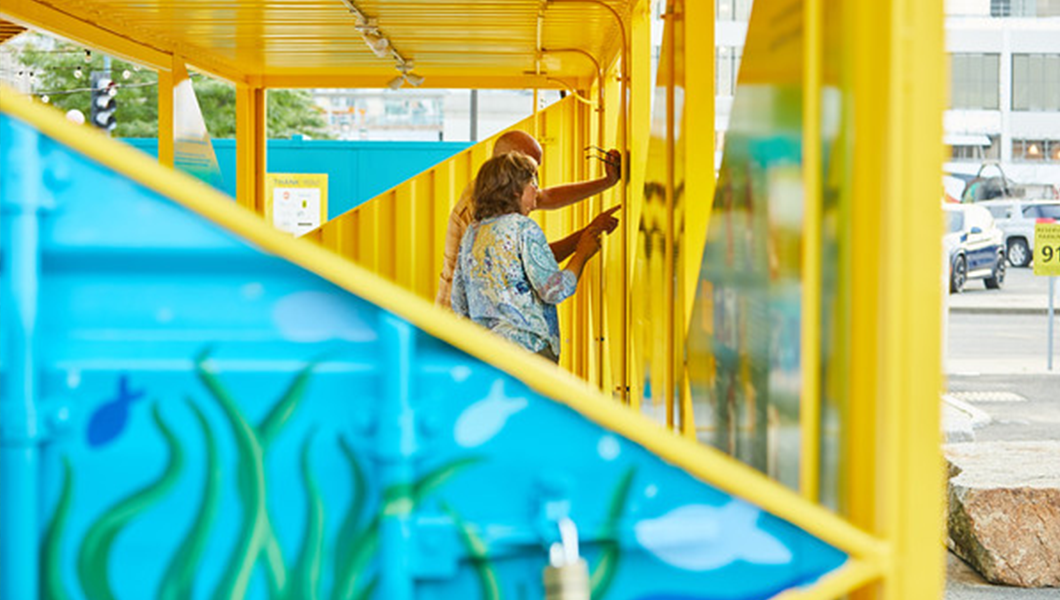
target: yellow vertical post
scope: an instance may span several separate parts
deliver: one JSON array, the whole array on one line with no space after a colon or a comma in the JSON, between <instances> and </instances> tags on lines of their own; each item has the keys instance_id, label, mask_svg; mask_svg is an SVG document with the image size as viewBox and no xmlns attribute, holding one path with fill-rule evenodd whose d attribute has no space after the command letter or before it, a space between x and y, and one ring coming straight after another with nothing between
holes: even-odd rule
<instances>
[{"instance_id":1,"label":"yellow vertical post","mask_svg":"<svg viewBox=\"0 0 1060 600\"><path fill-rule=\"evenodd\" d=\"M172 66L179 59L172 57L170 70L158 70L158 157L160 164L170 167L174 167L174 87L176 83Z\"/></svg>"},{"instance_id":2,"label":"yellow vertical post","mask_svg":"<svg viewBox=\"0 0 1060 600\"><path fill-rule=\"evenodd\" d=\"M800 493L809 500L816 501L819 493L821 338L821 176L821 129L822 57L823 37L821 0L803 0L803 29L802 144L803 212L801 319L800 463Z\"/></svg>"},{"instance_id":3,"label":"yellow vertical post","mask_svg":"<svg viewBox=\"0 0 1060 600\"><path fill-rule=\"evenodd\" d=\"M893 574L886 588L886 600L942 597L945 550L940 540L943 529L944 470L940 452L941 334L941 260L926 260L917 249L938 248L943 216L936 203L943 160L942 125L945 91L943 3L891 0L892 23L887 44L892 53L887 75L891 82L888 94L890 116L885 161L881 226L881 303L878 323L887 325L880 331L882 376L878 382L884 411L882 439L889 458L881 472L885 520L894 550ZM934 543L925 543L926 532L934 533Z\"/></svg>"},{"instance_id":4,"label":"yellow vertical post","mask_svg":"<svg viewBox=\"0 0 1060 600\"><path fill-rule=\"evenodd\" d=\"M685 0L682 7L684 34L684 86L685 94L682 132L684 147L684 234L681 241L678 269L680 305L674 308L683 312L677 342L682 357L686 356L687 334L694 302L714 190L714 61L700 58L714 55L714 3L694 0ZM695 438L696 434L690 387L684 362L680 362L681 431L686 437Z\"/></svg>"},{"instance_id":5,"label":"yellow vertical post","mask_svg":"<svg viewBox=\"0 0 1060 600\"><path fill-rule=\"evenodd\" d=\"M236 87L236 140L237 200L238 204L260 214L264 214L265 202L264 196L265 188L267 139L266 124L266 92L265 88L238 83Z\"/></svg>"},{"instance_id":6,"label":"yellow vertical post","mask_svg":"<svg viewBox=\"0 0 1060 600\"><path fill-rule=\"evenodd\" d=\"M851 2L846 70L852 109L849 118L854 130L852 188L858 196L851 206L851 345L848 431L844 449L850 456L846 477L851 521L886 540L892 552L883 584L855 595L858 599L940 598L943 590L944 548L941 544L944 482L940 445L938 402L941 385L940 261L918 259L916 248L937 248L942 222L936 203L942 163L942 116L944 105L943 4L888 0L879 2Z\"/></svg>"}]
</instances>

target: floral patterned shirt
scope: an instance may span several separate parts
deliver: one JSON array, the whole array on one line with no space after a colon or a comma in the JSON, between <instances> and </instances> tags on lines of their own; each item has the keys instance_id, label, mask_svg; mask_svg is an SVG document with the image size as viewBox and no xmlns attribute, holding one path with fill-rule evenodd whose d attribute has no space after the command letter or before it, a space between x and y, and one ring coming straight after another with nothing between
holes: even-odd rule
<instances>
[{"instance_id":1,"label":"floral patterned shirt","mask_svg":"<svg viewBox=\"0 0 1060 600\"><path fill-rule=\"evenodd\" d=\"M541 228L532 219L517 213L511 213L470 224L462 239L453 280L451 299L452 309L459 315L465 316L533 352L549 347L557 357L561 353L556 305L576 291L577 277L570 271L560 269Z\"/></svg>"}]
</instances>

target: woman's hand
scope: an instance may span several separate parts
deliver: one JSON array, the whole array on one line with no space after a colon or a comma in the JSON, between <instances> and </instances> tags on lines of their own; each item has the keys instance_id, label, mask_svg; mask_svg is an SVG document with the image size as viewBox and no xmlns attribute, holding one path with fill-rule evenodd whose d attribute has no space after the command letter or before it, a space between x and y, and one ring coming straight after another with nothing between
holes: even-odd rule
<instances>
[{"instance_id":1,"label":"woman's hand","mask_svg":"<svg viewBox=\"0 0 1060 600\"><path fill-rule=\"evenodd\" d=\"M579 239L576 249L575 256L584 258L582 260L587 260L596 254L601 249L601 240L602 232L596 232L586 229Z\"/></svg>"},{"instance_id":2,"label":"woman's hand","mask_svg":"<svg viewBox=\"0 0 1060 600\"><path fill-rule=\"evenodd\" d=\"M619 220L612 214L620 209L622 205L617 205L597 215L585 229L583 233L588 233L599 236L602 232L609 234L615 230L619 224Z\"/></svg>"}]
</instances>

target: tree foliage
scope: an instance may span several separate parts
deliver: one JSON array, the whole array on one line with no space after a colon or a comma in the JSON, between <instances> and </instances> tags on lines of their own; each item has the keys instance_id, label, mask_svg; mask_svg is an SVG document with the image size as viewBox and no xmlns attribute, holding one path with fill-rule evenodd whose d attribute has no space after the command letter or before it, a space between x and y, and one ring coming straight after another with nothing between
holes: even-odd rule
<instances>
[{"instance_id":1,"label":"tree foliage","mask_svg":"<svg viewBox=\"0 0 1060 600\"><path fill-rule=\"evenodd\" d=\"M39 97L47 96L50 103L64 111L78 109L88 118L90 111L90 79L92 71L104 71L104 56L97 52L92 52L90 60L86 62L84 49L76 45L39 36L23 44L18 59L35 76L34 93ZM157 73L117 59L111 59L111 78L118 83L115 137L157 137L158 101ZM269 90L267 97L267 132L269 138L285 138L298 134L317 139L329 139L324 113L313 104L310 92L306 90ZM235 86L227 82L192 73L192 82L208 131L213 138L235 138Z\"/></svg>"}]
</instances>

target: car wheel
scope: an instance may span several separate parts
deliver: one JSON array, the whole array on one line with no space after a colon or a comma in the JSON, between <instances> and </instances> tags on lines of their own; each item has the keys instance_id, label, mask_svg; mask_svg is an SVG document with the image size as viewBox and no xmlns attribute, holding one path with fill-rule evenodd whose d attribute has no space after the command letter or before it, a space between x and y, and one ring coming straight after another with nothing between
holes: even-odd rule
<instances>
[{"instance_id":1,"label":"car wheel","mask_svg":"<svg viewBox=\"0 0 1060 600\"><path fill-rule=\"evenodd\" d=\"M1030 253L1027 241L1021 238L1016 238L1009 241L1007 254L1009 262L1015 267L1026 267L1030 262Z\"/></svg>"},{"instance_id":2,"label":"car wheel","mask_svg":"<svg viewBox=\"0 0 1060 600\"><path fill-rule=\"evenodd\" d=\"M1006 256L1000 252L998 258L992 277L984 279L985 286L989 289L1001 289L1003 285L1006 273Z\"/></svg>"},{"instance_id":3,"label":"car wheel","mask_svg":"<svg viewBox=\"0 0 1060 600\"><path fill-rule=\"evenodd\" d=\"M963 256L957 258L954 263L951 274L950 289L950 293L961 293L967 278L967 269L965 259Z\"/></svg>"}]
</instances>

